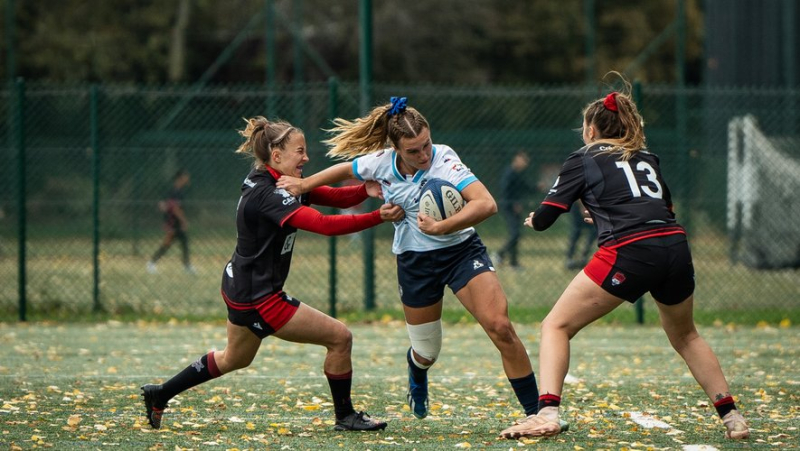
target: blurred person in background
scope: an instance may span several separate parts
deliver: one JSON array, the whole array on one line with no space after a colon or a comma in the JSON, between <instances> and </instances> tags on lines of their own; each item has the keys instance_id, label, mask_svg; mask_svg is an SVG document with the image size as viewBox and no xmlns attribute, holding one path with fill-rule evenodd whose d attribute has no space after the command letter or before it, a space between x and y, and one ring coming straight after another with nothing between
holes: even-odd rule
<instances>
[{"instance_id":1,"label":"blurred person in background","mask_svg":"<svg viewBox=\"0 0 800 451\"><path fill-rule=\"evenodd\" d=\"M190 253L187 233L188 227L185 211L182 204L185 190L190 185L190 175L188 171L180 168L173 177L173 184L165 200L160 201L158 205L164 216L163 226L165 234L161 245L147 263L147 271L152 274L157 273L157 262L170 248L176 238L181 245L184 268L189 273L194 274L195 270L190 261Z\"/></svg>"},{"instance_id":2,"label":"blurred person in background","mask_svg":"<svg viewBox=\"0 0 800 451\"><path fill-rule=\"evenodd\" d=\"M580 201L576 201L570 208L570 217L571 217L565 266L569 270L581 269L587 262L596 238L596 229L591 221L588 221L584 215L585 209ZM580 244L581 237L584 237L584 242L582 248Z\"/></svg>"},{"instance_id":3,"label":"blurred person in background","mask_svg":"<svg viewBox=\"0 0 800 451\"><path fill-rule=\"evenodd\" d=\"M508 235L507 240L497 253L492 255L492 259L495 264L508 263L513 270L520 268L518 256L518 250L525 209L524 199L534 193L534 187L528 182L529 177L525 172L530 163L530 158L525 151L518 151L513 156L510 164L505 168L500 181L500 190L499 209L506 224Z\"/></svg>"},{"instance_id":4,"label":"blurred person in background","mask_svg":"<svg viewBox=\"0 0 800 451\"><path fill-rule=\"evenodd\" d=\"M676 222L670 191L661 173L659 158L647 150L642 118L630 95L630 84L622 77L626 90L622 93L613 92L588 104L583 111L582 135L585 146L569 155L549 192L536 211L531 213L524 223L538 231L546 230L578 200L582 202L598 229L599 249L583 270L574 277L542 323L539 353L541 390L538 413L506 431L506 438L552 436L560 433L559 413L564 382L570 362L570 340L582 329L626 302L633 303L648 291L655 299L662 325L672 346L685 361L691 372L713 404L726 429L725 436L732 439L747 439L750 434L747 423L737 408L716 355L697 330L693 318L695 274L685 230Z\"/></svg>"},{"instance_id":5,"label":"blurred person in background","mask_svg":"<svg viewBox=\"0 0 800 451\"><path fill-rule=\"evenodd\" d=\"M320 187L305 195L295 196L274 185L282 175L301 176L303 167L309 160L303 132L285 121L270 121L260 116L247 120L247 127L239 133L246 139L236 151L254 158L254 166L240 187L242 193L236 209L237 245L222 274L222 296L227 308L227 346L221 351L211 351L162 384L147 384L141 387L148 421L153 428L159 429L169 401L183 391L251 364L263 340L271 335L286 341L321 345L327 348L323 369L329 385L334 406L336 430L381 430L387 423L373 419L363 411L356 412L351 401L352 369L351 355L352 334L344 324L286 294L282 289L288 276L298 229L329 236L352 233L389 221L401 220L404 214L400 207L385 203L377 210L359 215L323 215L308 205L314 204L338 208L347 208L362 202L370 195L380 197L380 188L375 182L340 188Z\"/></svg>"}]
</instances>

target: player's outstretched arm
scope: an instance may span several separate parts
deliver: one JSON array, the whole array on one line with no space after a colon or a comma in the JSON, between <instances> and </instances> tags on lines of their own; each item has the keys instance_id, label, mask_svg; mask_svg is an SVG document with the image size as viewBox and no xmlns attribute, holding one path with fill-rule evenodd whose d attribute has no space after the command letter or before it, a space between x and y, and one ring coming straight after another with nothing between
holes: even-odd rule
<instances>
[{"instance_id":1,"label":"player's outstretched arm","mask_svg":"<svg viewBox=\"0 0 800 451\"><path fill-rule=\"evenodd\" d=\"M282 188L297 196L305 193L317 187L326 185L330 185L350 179L356 179L352 171L352 163L340 163L323 170L306 178L299 178L283 175L277 182L277 187Z\"/></svg>"},{"instance_id":2,"label":"player's outstretched arm","mask_svg":"<svg viewBox=\"0 0 800 451\"><path fill-rule=\"evenodd\" d=\"M401 220L404 216L404 211L399 206L391 204L383 204L379 209L369 213L352 215L347 214L333 215L324 215L312 208L305 206L299 208L286 219L285 223L295 228L329 236L340 235L358 232L385 222Z\"/></svg>"}]
</instances>

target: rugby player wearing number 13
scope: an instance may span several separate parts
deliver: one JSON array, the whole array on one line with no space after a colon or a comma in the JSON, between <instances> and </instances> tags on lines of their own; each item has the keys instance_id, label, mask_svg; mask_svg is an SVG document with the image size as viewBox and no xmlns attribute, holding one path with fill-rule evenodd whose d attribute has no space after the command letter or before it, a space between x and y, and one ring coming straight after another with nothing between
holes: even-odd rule
<instances>
[{"instance_id":1,"label":"rugby player wearing number 13","mask_svg":"<svg viewBox=\"0 0 800 451\"><path fill-rule=\"evenodd\" d=\"M584 109L582 135L585 146L569 155L554 185L540 206L525 221L525 225L541 231L546 229L577 200L582 201L597 228L599 249L587 265L570 283L543 322L540 346L540 412L505 433L512 436L551 436L559 433L559 408L564 380L569 366L570 340L584 327L608 313L626 301L634 302L648 291L656 301L662 325L673 347L685 361L695 378L712 401L726 428L726 437L736 439L749 438L749 430L745 420L737 410L717 358L707 342L699 335L693 320L694 269L685 231L675 220L670 192L662 177L658 157L646 150L642 118L629 95L630 85L623 79L627 93L613 93L592 102Z\"/></svg>"}]
</instances>

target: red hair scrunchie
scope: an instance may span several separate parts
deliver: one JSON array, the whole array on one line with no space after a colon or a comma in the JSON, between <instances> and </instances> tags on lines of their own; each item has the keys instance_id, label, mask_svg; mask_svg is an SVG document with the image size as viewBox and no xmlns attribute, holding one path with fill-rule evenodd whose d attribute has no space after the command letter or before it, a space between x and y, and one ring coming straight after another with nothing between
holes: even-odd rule
<instances>
[{"instance_id":1,"label":"red hair scrunchie","mask_svg":"<svg viewBox=\"0 0 800 451\"><path fill-rule=\"evenodd\" d=\"M618 112L618 108L616 100L617 92L612 92L606 96L603 102L604 107L608 110L615 112Z\"/></svg>"}]
</instances>

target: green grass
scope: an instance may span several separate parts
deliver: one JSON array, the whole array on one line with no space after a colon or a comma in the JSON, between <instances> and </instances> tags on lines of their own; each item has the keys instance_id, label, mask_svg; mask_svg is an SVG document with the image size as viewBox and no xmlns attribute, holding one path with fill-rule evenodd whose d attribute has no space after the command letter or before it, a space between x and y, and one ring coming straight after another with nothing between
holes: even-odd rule
<instances>
[{"instance_id":1,"label":"green grass","mask_svg":"<svg viewBox=\"0 0 800 451\"><path fill-rule=\"evenodd\" d=\"M198 237L192 239L193 263L199 273L193 276L183 271L177 248L172 249L159 263L159 274L146 274L145 263L150 253L158 247L159 235L151 235L137 244L138 255L130 241L108 239L102 243L100 259L99 314L93 314L91 241L32 238L28 246L27 281L27 315L30 320L65 320L74 321L114 319L183 319L216 320L223 310L218 290L223 267L233 246L230 239ZM796 270L762 271L729 263L725 242L716 235L698 235L692 242L697 274L696 315L700 324L731 323L756 325L761 322L776 325L785 320L800 325L800 286ZM547 233L526 233L521 243L521 262L525 269L516 272L500 264L498 271L514 321L534 324L542 319L575 274L563 268L564 232L555 230ZM298 240L286 291L306 303L327 312L330 299L328 238L305 233ZM364 313L364 270L362 242L341 236L337 241L337 272L336 299L338 313L346 317L370 316L374 313ZM379 237L375 244L375 305L379 313L400 316L395 264L388 237ZM0 288L0 321L15 321L18 316L18 289L14 255L5 255L1 272L6 282ZM464 310L450 292L446 289L445 316L461 322ZM635 323L634 308L623 307L608 318L608 322ZM648 324L658 324L656 310L649 298L644 304L645 320ZM502 237L490 234L484 239L490 250L502 245Z\"/></svg>"},{"instance_id":2,"label":"green grass","mask_svg":"<svg viewBox=\"0 0 800 451\"><path fill-rule=\"evenodd\" d=\"M388 430L378 433L340 433L332 430L332 409L322 367L324 347L292 344L269 337L251 366L185 392L172 401L161 431L152 431L146 426L138 388L140 384L165 380L210 349L225 347L224 325L220 322L192 324L185 321L128 323L113 321L96 324L0 323L0 447L75 449L388 449L539 448L572 450L591 449L680 449L684 445L709 445L721 450L736 446L776 449L800 443L800 378L796 369L800 353L800 334L796 327L743 327L728 324L701 328L701 332L717 352L739 406L750 422L754 434L746 445L725 441L721 424L701 390L658 327L612 324L590 326L573 339L571 375L580 380L565 387L563 416L571 423L570 432L552 439L516 441L499 440L496 434L521 415L493 346L480 328L471 323L446 325L442 358L430 372L432 416L416 421L404 405L406 384L404 352L408 343L403 323L387 316L372 322L349 323L354 335L354 401L357 407L389 421ZM539 329L536 325L521 324L516 327L537 367ZM646 412L681 432L644 428L631 420L629 412Z\"/></svg>"}]
</instances>

